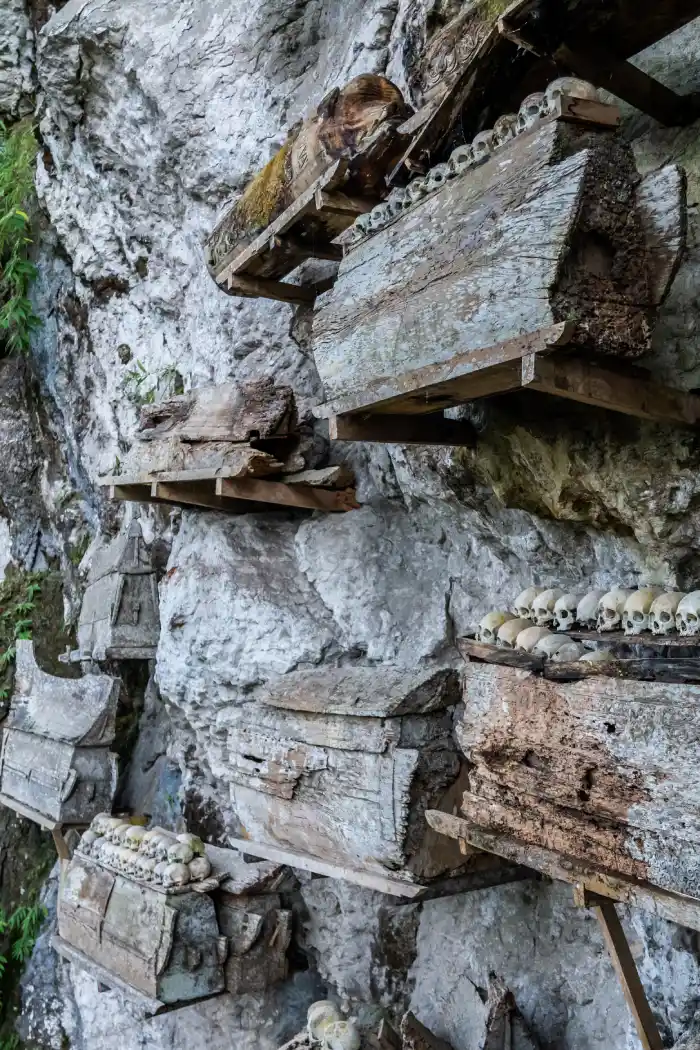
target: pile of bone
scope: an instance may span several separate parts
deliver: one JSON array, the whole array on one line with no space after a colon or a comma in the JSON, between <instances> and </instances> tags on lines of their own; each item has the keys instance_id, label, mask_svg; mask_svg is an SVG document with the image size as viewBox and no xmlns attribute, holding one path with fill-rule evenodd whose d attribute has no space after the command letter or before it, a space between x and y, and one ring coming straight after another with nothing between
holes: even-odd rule
<instances>
[{"instance_id":1,"label":"pile of bone","mask_svg":"<svg viewBox=\"0 0 700 1050\"><path fill-rule=\"evenodd\" d=\"M482 642L546 656L559 663L580 659L595 662L604 658L601 652L588 653L584 646L570 638L565 632L575 629L608 632L623 630L627 637L636 637L648 632L657 637L667 636L677 632L684 637L700 635L700 590L685 594L681 592L665 592L660 588L593 590L583 596L557 589L530 587L518 596L511 611L492 611L480 622L477 637Z\"/></svg>"},{"instance_id":2,"label":"pile of bone","mask_svg":"<svg viewBox=\"0 0 700 1050\"><path fill-rule=\"evenodd\" d=\"M308 1047L314 1050L361 1050L362 1038L359 1029L353 1020L344 1019L338 1007L332 1001L319 1001L309 1007L307 1017L307 1029L283 1050L295 1050Z\"/></svg>"},{"instance_id":3,"label":"pile of bone","mask_svg":"<svg viewBox=\"0 0 700 1050\"><path fill-rule=\"evenodd\" d=\"M191 834L176 834L157 827L149 830L130 823L123 818L101 814L94 818L90 827L81 837L79 851L121 875L140 881L161 886L166 889L182 888L190 883L199 883L209 878L212 870L202 840Z\"/></svg>"},{"instance_id":4,"label":"pile of bone","mask_svg":"<svg viewBox=\"0 0 700 1050\"><path fill-rule=\"evenodd\" d=\"M484 163L495 151L519 135L529 131L541 119L548 116L554 111L557 100L563 96L594 100L598 100L597 90L592 84L574 77L564 77L554 81L544 93L533 93L524 100L518 113L505 114L497 120L494 128L478 133L472 143L458 146L452 153L448 161L435 166L426 175L415 178L405 187L395 187L385 202L376 206L371 212L361 215L339 240L347 246L351 246L382 229L424 198L440 190L445 183Z\"/></svg>"}]
</instances>

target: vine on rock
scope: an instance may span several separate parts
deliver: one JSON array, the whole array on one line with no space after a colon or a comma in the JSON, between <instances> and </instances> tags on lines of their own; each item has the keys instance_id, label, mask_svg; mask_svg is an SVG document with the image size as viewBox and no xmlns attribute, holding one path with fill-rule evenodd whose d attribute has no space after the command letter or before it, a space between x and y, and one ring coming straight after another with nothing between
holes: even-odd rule
<instances>
[{"instance_id":1,"label":"vine on rock","mask_svg":"<svg viewBox=\"0 0 700 1050\"><path fill-rule=\"evenodd\" d=\"M38 146L31 121L24 120L9 129L0 121L0 356L28 354L32 332L40 325L29 296L29 289L38 272L29 257L31 225L29 216L26 209L34 194L34 173Z\"/></svg>"}]
</instances>

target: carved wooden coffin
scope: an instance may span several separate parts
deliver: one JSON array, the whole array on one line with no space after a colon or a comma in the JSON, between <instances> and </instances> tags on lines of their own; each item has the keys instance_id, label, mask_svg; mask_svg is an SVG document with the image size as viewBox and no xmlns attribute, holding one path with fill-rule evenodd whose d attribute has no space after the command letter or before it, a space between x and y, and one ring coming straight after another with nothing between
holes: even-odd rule
<instances>
[{"instance_id":1,"label":"carved wooden coffin","mask_svg":"<svg viewBox=\"0 0 700 1050\"><path fill-rule=\"evenodd\" d=\"M640 181L631 150L609 128L559 119L545 120L498 148L482 163L443 183L345 254L335 287L317 300L313 337L315 360L327 394L339 412L374 407L400 392L403 375L422 375L424 388L435 380L431 369L444 368L465 352L484 351L483 367L508 360L508 347L530 340L533 350L552 327L569 321L574 327L568 346L584 354L611 354L633 359L648 350L659 283L671 277L659 278L660 253L677 260L678 196L673 197L674 223L658 213L667 206ZM415 412L436 409L417 388Z\"/></svg>"},{"instance_id":2,"label":"carved wooden coffin","mask_svg":"<svg viewBox=\"0 0 700 1050\"><path fill-rule=\"evenodd\" d=\"M456 672L449 670L406 671L383 668L358 668L291 673L267 685L263 704L249 704L239 710L227 741L233 800L247 840L261 847L275 847L341 868L348 879L359 872L422 884L460 868L462 860L456 847L427 828L423 813L439 798L450 807L462 787L462 763L452 738L452 715L458 695Z\"/></svg>"},{"instance_id":3,"label":"carved wooden coffin","mask_svg":"<svg viewBox=\"0 0 700 1050\"><path fill-rule=\"evenodd\" d=\"M700 752L700 687L599 677L568 684L548 680L527 671L470 662L464 673L464 713L456 728L457 740L472 766L462 804L462 815L471 824L583 862L588 866L647 883L659 888L700 898L700 796L697 774Z\"/></svg>"},{"instance_id":4,"label":"carved wooden coffin","mask_svg":"<svg viewBox=\"0 0 700 1050\"><path fill-rule=\"evenodd\" d=\"M151 1013L218 994L224 990L224 972L225 944L221 938L213 900L207 893L171 890L145 884L110 870L91 858L76 852L63 876L60 889L58 912L58 937L54 938L54 947L65 957L91 972L100 982L115 988L142 1005Z\"/></svg>"},{"instance_id":5,"label":"carved wooden coffin","mask_svg":"<svg viewBox=\"0 0 700 1050\"><path fill-rule=\"evenodd\" d=\"M125 535L121 536L94 559L83 601L78 627L78 650L71 654L71 660L154 659L159 638L160 626L157 582L149 551L138 522L133 522Z\"/></svg>"},{"instance_id":6,"label":"carved wooden coffin","mask_svg":"<svg viewBox=\"0 0 700 1050\"><path fill-rule=\"evenodd\" d=\"M97 813L110 809L116 786L116 757L108 748L113 741L120 681L104 675L87 675L79 679L63 679L46 674L36 665L31 641L18 641L17 646L15 690L9 715L4 725L0 767L0 802L47 826L59 824L88 824Z\"/></svg>"},{"instance_id":7,"label":"carved wooden coffin","mask_svg":"<svg viewBox=\"0 0 700 1050\"><path fill-rule=\"evenodd\" d=\"M412 113L397 87L385 78L374 74L362 74L341 89L336 87L319 104L314 116L292 128L286 143L264 169L256 175L241 197L218 224L207 242L206 253L207 263L212 276L216 277L237 252L268 226L327 170L335 162L342 159L349 163L342 187L344 193L375 197L385 190L384 177L400 156L403 140L397 133L398 126ZM312 242L314 233L324 237L328 232L320 217L315 228L313 220L303 234Z\"/></svg>"}]
</instances>

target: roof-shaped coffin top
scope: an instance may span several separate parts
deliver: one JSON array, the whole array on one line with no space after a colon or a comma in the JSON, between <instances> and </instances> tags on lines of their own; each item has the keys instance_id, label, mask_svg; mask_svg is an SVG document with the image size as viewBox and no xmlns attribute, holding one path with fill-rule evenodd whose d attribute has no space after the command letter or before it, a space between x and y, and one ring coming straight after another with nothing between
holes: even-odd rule
<instances>
[{"instance_id":1,"label":"roof-shaped coffin top","mask_svg":"<svg viewBox=\"0 0 700 1050\"><path fill-rule=\"evenodd\" d=\"M113 573L126 574L148 574L153 572L149 549L144 539L141 525L136 520L130 524L126 533L122 534L106 547L97 552L91 564L88 579L88 586Z\"/></svg>"},{"instance_id":2,"label":"roof-shaped coffin top","mask_svg":"<svg viewBox=\"0 0 700 1050\"><path fill-rule=\"evenodd\" d=\"M426 714L443 710L459 702L459 685L457 672L450 668L432 668L413 670L391 667L353 667L293 672L267 682L261 699L265 705L293 711L331 715L374 718L397 717L405 715Z\"/></svg>"},{"instance_id":3,"label":"roof-shaped coffin top","mask_svg":"<svg viewBox=\"0 0 700 1050\"><path fill-rule=\"evenodd\" d=\"M45 673L36 664L32 641L17 641L15 688L12 704L6 727L80 746L109 746L114 739L117 704L120 690L120 680L103 674L90 674L78 679L63 679Z\"/></svg>"}]
</instances>

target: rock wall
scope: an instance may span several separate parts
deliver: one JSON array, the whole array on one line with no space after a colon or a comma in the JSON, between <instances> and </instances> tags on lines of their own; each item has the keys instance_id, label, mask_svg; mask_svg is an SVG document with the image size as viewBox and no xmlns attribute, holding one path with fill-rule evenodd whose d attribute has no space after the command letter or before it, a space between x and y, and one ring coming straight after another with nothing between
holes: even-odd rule
<instances>
[{"instance_id":1,"label":"rock wall","mask_svg":"<svg viewBox=\"0 0 700 1050\"><path fill-rule=\"evenodd\" d=\"M41 213L36 300L43 321L28 374L16 361L0 364L0 434L9 453L0 464L0 565L61 565L75 609L75 550L90 535L83 573L96 549L135 514L167 565L161 588L162 633L155 672L161 699L150 689L124 798L149 798L150 812L172 815L181 807L224 837L238 830L234 789L227 774L227 739L239 705L252 701L267 677L321 664L421 663L456 658L452 642L490 608L496 595L512 595L531 582L587 587L645 580L688 587L700 577L696 550L700 448L695 435L579 410L523 406L516 416L490 404L469 410L480 434L475 450L405 449L375 445L333 447L332 457L353 463L362 510L346 515L254 514L239 518L105 503L96 481L113 470L131 445L139 402L180 375L186 384L271 376L294 387L303 417L322 394L309 347L309 313L271 302L228 298L216 290L205 270L201 245L221 209L281 145L286 129L331 87L362 71L384 72L404 88L426 39L460 5L428 0L192 0L75 0L38 14L19 0L0 0L0 112L12 118L35 107L42 144L36 177ZM456 1050L477 1050L483 1029L485 991L492 971L506 979L533 1031L548 1050L637 1050L633 1026L592 917L574 909L565 889L533 881L403 909L367 890L302 876L295 898L295 978L264 1001L220 999L145 1023L116 996L60 963L41 940L25 979L22 1033L31 1046L85 1050L157 1050L204 1042L213 1050L273 1050L300 1027L305 1007L328 986L361 1012L374 1003L396 1012L408 1005ZM659 374L693 389L700 368L698 127L667 130L629 112L625 126L644 171L674 159L689 172L690 249L661 314L653 363ZM645 983L669 1045L685 1031L695 1014L700 963L694 934L631 912L626 918ZM700 24L694 23L639 60L682 91L700 89Z\"/></svg>"}]
</instances>

